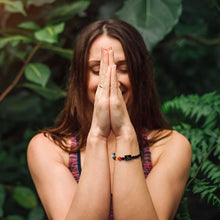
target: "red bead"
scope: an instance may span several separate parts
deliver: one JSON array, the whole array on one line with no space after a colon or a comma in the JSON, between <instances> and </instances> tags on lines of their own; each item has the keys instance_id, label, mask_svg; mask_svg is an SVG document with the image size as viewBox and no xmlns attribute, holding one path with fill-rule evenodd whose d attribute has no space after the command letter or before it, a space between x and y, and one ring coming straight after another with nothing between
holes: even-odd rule
<instances>
[{"instance_id":1,"label":"red bead","mask_svg":"<svg viewBox=\"0 0 220 220\"><path fill-rule=\"evenodd\" d=\"M120 157L118 157L118 160L121 161L123 159Z\"/></svg>"}]
</instances>

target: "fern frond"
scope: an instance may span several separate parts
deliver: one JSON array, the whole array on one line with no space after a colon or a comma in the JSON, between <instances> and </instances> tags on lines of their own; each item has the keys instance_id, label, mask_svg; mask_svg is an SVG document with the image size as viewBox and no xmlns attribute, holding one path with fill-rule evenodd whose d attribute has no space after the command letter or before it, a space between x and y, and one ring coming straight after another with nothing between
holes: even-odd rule
<instances>
[{"instance_id":1,"label":"fern frond","mask_svg":"<svg viewBox=\"0 0 220 220\"><path fill-rule=\"evenodd\" d=\"M217 117L219 117L220 115L220 94L216 94L216 92L211 92L213 93L209 93L202 95L204 96L198 96L197 94L193 95L186 96L182 95L179 97L177 97L170 101L165 102L162 107L163 113L167 113L171 110L176 110L180 112L182 112L185 117L189 117L191 119L195 118L196 123L197 122L203 117L205 118L205 121L203 125L203 128L207 128L212 129L216 126L217 122Z\"/></svg>"},{"instance_id":2,"label":"fern frond","mask_svg":"<svg viewBox=\"0 0 220 220\"><path fill-rule=\"evenodd\" d=\"M220 159L220 130L219 126L220 116L220 94L213 92L202 96L194 95L176 97L172 100L165 103L164 104L162 109L166 114L172 110L183 113L184 118L175 126L172 127L181 133L190 140L193 152L192 157L192 164L190 172L190 179L186 187L186 191L192 190L193 193L200 194L201 199L206 199L208 203L220 207L220 200L219 196L220 184L220 166L216 164L216 159ZM192 123L188 120L191 119Z\"/></svg>"},{"instance_id":3,"label":"fern frond","mask_svg":"<svg viewBox=\"0 0 220 220\"><path fill-rule=\"evenodd\" d=\"M200 194L201 198L202 199L206 197L207 197L207 201L213 205L217 205L215 206L220 207L220 199L218 195L217 197L217 190L219 187L219 186L211 184L203 179L195 179L195 183L193 187L192 192L197 194L198 193Z\"/></svg>"},{"instance_id":4,"label":"fern frond","mask_svg":"<svg viewBox=\"0 0 220 220\"><path fill-rule=\"evenodd\" d=\"M191 220L188 208L188 199L187 197L183 197L180 203L176 216L175 216L174 220Z\"/></svg>"},{"instance_id":5,"label":"fern frond","mask_svg":"<svg viewBox=\"0 0 220 220\"><path fill-rule=\"evenodd\" d=\"M206 175L208 179L209 178L212 182L213 180L213 183L220 186L220 165L217 165L212 162L208 160L207 161L206 160L201 168L201 171L205 177Z\"/></svg>"}]
</instances>

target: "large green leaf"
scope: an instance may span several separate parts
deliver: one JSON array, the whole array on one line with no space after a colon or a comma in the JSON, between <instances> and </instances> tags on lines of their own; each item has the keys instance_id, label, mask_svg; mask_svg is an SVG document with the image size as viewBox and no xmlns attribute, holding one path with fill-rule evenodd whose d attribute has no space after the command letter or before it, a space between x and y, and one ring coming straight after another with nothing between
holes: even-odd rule
<instances>
[{"instance_id":1,"label":"large green leaf","mask_svg":"<svg viewBox=\"0 0 220 220\"><path fill-rule=\"evenodd\" d=\"M26 79L27 79L32 82L36 83L44 87L45 87L50 77L51 73L51 72L48 66L44 64L40 63L30 63L26 66L25 71L25 75Z\"/></svg>"},{"instance_id":2,"label":"large green leaf","mask_svg":"<svg viewBox=\"0 0 220 220\"><path fill-rule=\"evenodd\" d=\"M4 4L5 6L5 10L9 11L10 12L21 13L26 16L26 13L24 9L22 1L18 1L4 0L0 0L0 4Z\"/></svg>"},{"instance_id":3,"label":"large green leaf","mask_svg":"<svg viewBox=\"0 0 220 220\"><path fill-rule=\"evenodd\" d=\"M182 11L182 7L181 0L126 0L121 10L116 13L118 18L124 20L132 25L137 28L142 35L149 50L152 50L153 47L168 34L177 23Z\"/></svg>"},{"instance_id":4,"label":"large green leaf","mask_svg":"<svg viewBox=\"0 0 220 220\"><path fill-rule=\"evenodd\" d=\"M29 6L30 5L41 6L45 4L49 4L54 2L57 0L36 0L38 1L34 0L27 0L27 5Z\"/></svg>"},{"instance_id":5,"label":"large green leaf","mask_svg":"<svg viewBox=\"0 0 220 220\"><path fill-rule=\"evenodd\" d=\"M23 22L18 25L18 27L26 29L35 30L39 30L40 28L40 26L34 22L30 21L26 21L28 22Z\"/></svg>"},{"instance_id":6,"label":"large green leaf","mask_svg":"<svg viewBox=\"0 0 220 220\"><path fill-rule=\"evenodd\" d=\"M59 35L62 31L63 32L65 24L63 23L59 23L61 24L47 26L44 28L40 30L35 32L34 35L37 40L49 43L57 43L58 41L58 33Z\"/></svg>"},{"instance_id":7,"label":"large green leaf","mask_svg":"<svg viewBox=\"0 0 220 220\"><path fill-rule=\"evenodd\" d=\"M34 91L40 95L46 98L47 99L52 100L56 100L62 98L64 98L66 96L66 92L61 89L56 85L55 84L50 82L51 83L48 83L47 87L42 87L35 84L28 83L24 83L23 86L24 87L28 88Z\"/></svg>"},{"instance_id":8,"label":"large green leaf","mask_svg":"<svg viewBox=\"0 0 220 220\"><path fill-rule=\"evenodd\" d=\"M77 1L79 2L74 2L63 5L59 7L55 8L51 11L50 11L48 15L50 19L58 18L62 18L60 19L63 20L63 21L73 17L74 16L84 11L89 7L90 3L90 1Z\"/></svg>"},{"instance_id":9,"label":"large green leaf","mask_svg":"<svg viewBox=\"0 0 220 220\"><path fill-rule=\"evenodd\" d=\"M30 38L24 36L18 35L13 35L15 36L10 36L2 38L0 38L0 48L2 48L9 43L12 45L10 46L16 47L20 42L21 41L25 43L28 43L32 41Z\"/></svg>"},{"instance_id":10,"label":"large green leaf","mask_svg":"<svg viewBox=\"0 0 220 220\"><path fill-rule=\"evenodd\" d=\"M13 193L13 197L18 203L19 204L24 208L31 209L37 206L37 198L35 193L29 188L21 186L17 186L19 187L15 187Z\"/></svg>"}]
</instances>

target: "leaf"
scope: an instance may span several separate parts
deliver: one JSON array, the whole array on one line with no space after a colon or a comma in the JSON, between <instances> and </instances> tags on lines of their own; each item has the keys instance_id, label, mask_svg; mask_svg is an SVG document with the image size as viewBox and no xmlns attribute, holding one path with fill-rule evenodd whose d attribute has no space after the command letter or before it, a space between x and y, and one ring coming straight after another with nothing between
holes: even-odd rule
<instances>
[{"instance_id":1,"label":"leaf","mask_svg":"<svg viewBox=\"0 0 220 220\"><path fill-rule=\"evenodd\" d=\"M64 98L66 96L66 92L61 89L56 85L51 83L47 86L49 87L42 87L35 84L28 83L24 83L22 86L30 89L34 91L40 95L46 98L47 99L52 100L56 100L62 98Z\"/></svg>"},{"instance_id":2,"label":"leaf","mask_svg":"<svg viewBox=\"0 0 220 220\"><path fill-rule=\"evenodd\" d=\"M39 30L40 28L40 26L34 22L30 21L26 22L23 22L18 25L18 27L26 29L35 30Z\"/></svg>"},{"instance_id":3,"label":"leaf","mask_svg":"<svg viewBox=\"0 0 220 220\"><path fill-rule=\"evenodd\" d=\"M15 187L13 193L13 197L18 203L20 205L24 208L29 209L31 209L37 206L37 198L34 192L29 188L21 186L17 186L19 187Z\"/></svg>"},{"instance_id":4,"label":"leaf","mask_svg":"<svg viewBox=\"0 0 220 220\"><path fill-rule=\"evenodd\" d=\"M187 197L183 197L179 205L175 218L175 220L191 220L188 206L188 199Z\"/></svg>"},{"instance_id":5,"label":"leaf","mask_svg":"<svg viewBox=\"0 0 220 220\"><path fill-rule=\"evenodd\" d=\"M36 207L29 212L28 216L28 220L43 220L45 215L43 210L42 208L38 206L39 207Z\"/></svg>"},{"instance_id":6,"label":"leaf","mask_svg":"<svg viewBox=\"0 0 220 220\"><path fill-rule=\"evenodd\" d=\"M123 20L134 26L142 35L144 39L147 46L148 50L152 50L153 47L168 34L177 23L181 14L182 10L182 0L127 0L122 8L115 14L118 18Z\"/></svg>"},{"instance_id":7,"label":"leaf","mask_svg":"<svg viewBox=\"0 0 220 220\"><path fill-rule=\"evenodd\" d=\"M70 49L66 49L61 47L57 47L53 45L49 44L45 45L47 44L43 45L43 46L45 49L49 49L49 50L53 51L59 55L70 60L72 60L73 52L74 51Z\"/></svg>"},{"instance_id":8,"label":"leaf","mask_svg":"<svg viewBox=\"0 0 220 220\"><path fill-rule=\"evenodd\" d=\"M4 213L3 206L5 201L6 195L6 193L4 188L1 184L0 186L0 217L2 217Z\"/></svg>"},{"instance_id":9,"label":"leaf","mask_svg":"<svg viewBox=\"0 0 220 220\"><path fill-rule=\"evenodd\" d=\"M44 28L40 30L35 32L34 35L37 40L42 41L49 43L57 43L58 41L58 34L62 32L64 29L65 24L63 23L59 23L61 24L47 26Z\"/></svg>"},{"instance_id":10,"label":"leaf","mask_svg":"<svg viewBox=\"0 0 220 220\"><path fill-rule=\"evenodd\" d=\"M50 11L48 15L50 19L59 18L63 19L62 20L62 21L67 20L84 11L89 7L90 3L90 1L77 1L79 2L74 2L60 6L56 8L51 11Z\"/></svg>"},{"instance_id":11,"label":"leaf","mask_svg":"<svg viewBox=\"0 0 220 220\"><path fill-rule=\"evenodd\" d=\"M0 5L1 3L2 2L5 6L5 10L6 10L10 12L21 13L25 16L26 16L26 13L24 9L22 1L17 1L6 0L2 1L0 1Z\"/></svg>"},{"instance_id":12,"label":"leaf","mask_svg":"<svg viewBox=\"0 0 220 220\"><path fill-rule=\"evenodd\" d=\"M17 93L7 97L7 99L4 99L2 103L0 108L2 113L3 112L5 113L0 115L0 119L1 123L7 120L9 127L12 122L15 124L20 123L26 121L32 121L41 114L41 100L38 96L34 96L28 91L23 90L23 91ZM1 125L2 129L5 128L3 125Z\"/></svg>"},{"instance_id":13,"label":"leaf","mask_svg":"<svg viewBox=\"0 0 220 220\"><path fill-rule=\"evenodd\" d=\"M44 64L40 63L31 63L27 65L25 69L25 77L30 81L40 85L43 87L45 87L50 77L51 73L51 72L48 66Z\"/></svg>"},{"instance_id":14,"label":"leaf","mask_svg":"<svg viewBox=\"0 0 220 220\"><path fill-rule=\"evenodd\" d=\"M5 38L0 38L0 48L3 48L5 46L9 43L14 47L16 47L20 42L21 41L25 43L28 43L32 41L30 38L24 36L18 35L13 35L15 36L3 37Z\"/></svg>"},{"instance_id":15,"label":"leaf","mask_svg":"<svg viewBox=\"0 0 220 220\"><path fill-rule=\"evenodd\" d=\"M27 5L30 6L30 5L41 6L45 4L49 4L54 2L57 0L36 0L38 1L34 0L27 0Z\"/></svg>"},{"instance_id":16,"label":"leaf","mask_svg":"<svg viewBox=\"0 0 220 220\"><path fill-rule=\"evenodd\" d=\"M7 220L25 220L24 217L23 217L19 215L9 215L11 216L7 216L6 219Z\"/></svg>"}]
</instances>

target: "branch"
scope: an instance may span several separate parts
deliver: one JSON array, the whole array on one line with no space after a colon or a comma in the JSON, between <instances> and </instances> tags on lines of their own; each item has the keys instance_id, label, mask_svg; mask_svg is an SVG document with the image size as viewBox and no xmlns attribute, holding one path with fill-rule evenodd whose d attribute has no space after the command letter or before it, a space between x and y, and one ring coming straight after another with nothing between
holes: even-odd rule
<instances>
[{"instance_id":1,"label":"branch","mask_svg":"<svg viewBox=\"0 0 220 220\"><path fill-rule=\"evenodd\" d=\"M19 81L22 76L24 72L25 68L32 58L41 45L41 43L38 43L31 52L25 61L17 76L16 77L9 87L0 95L0 102L4 99L7 94L14 88Z\"/></svg>"},{"instance_id":2,"label":"branch","mask_svg":"<svg viewBox=\"0 0 220 220\"><path fill-rule=\"evenodd\" d=\"M211 39L207 39L200 37L192 35L190 35L184 34L186 35L181 35L166 41L159 43L156 47L156 48L160 48L164 47L169 46L176 43L181 40L185 39L186 40L200 44L206 46L213 46L220 45L220 38Z\"/></svg>"},{"instance_id":3,"label":"branch","mask_svg":"<svg viewBox=\"0 0 220 220\"><path fill-rule=\"evenodd\" d=\"M185 188L188 188L189 186L196 178L203 165L208 158L211 153L216 149L217 145L217 144L213 146L208 152L206 156L201 163L197 170L195 174L190 180L186 186Z\"/></svg>"}]
</instances>

